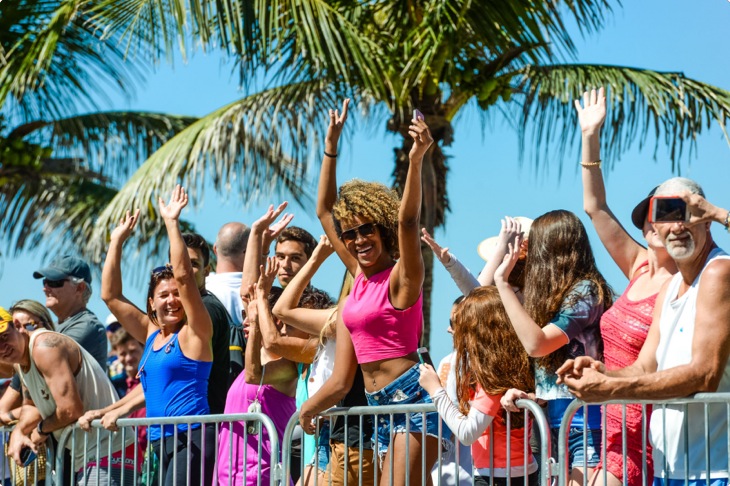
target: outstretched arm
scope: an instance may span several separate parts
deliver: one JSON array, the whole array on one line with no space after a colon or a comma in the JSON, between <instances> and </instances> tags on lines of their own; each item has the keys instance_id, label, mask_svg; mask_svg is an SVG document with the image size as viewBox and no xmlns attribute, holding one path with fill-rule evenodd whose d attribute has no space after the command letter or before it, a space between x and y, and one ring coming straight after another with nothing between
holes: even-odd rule
<instances>
[{"instance_id":1,"label":"outstretched arm","mask_svg":"<svg viewBox=\"0 0 730 486\"><path fill-rule=\"evenodd\" d=\"M422 164L424 156L434 141L428 127L422 119L413 120L409 128L409 134L414 142L409 155L410 161L398 216L398 238L400 254L400 259L396 264L390 276L390 295L392 304L398 309L407 309L415 303L421 292L425 271L420 246L419 224L422 201Z\"/></svg>"},{"instance_id":2,"label":"outstretched arm","mask_svg":"<svg viewBox=\"0 0 730 486\"><path fill-rule=\"evenodd\" d=\"M102 273L101 290L101 298L120 323L130 335L143 344L152 330L149 319L145 313L138 308L123 295L123 289L121 267L123 245L134 229L138 221L140 212L138 208L132 216L128 210L112 233L110 243Z\"/></svg>"},{"instance_id":3,"label":"outstretched arm","mask_svg":"<svg viewBox=\"0 0 730 486\"><path fill-rule=\"evenodd\" d=\"M582 170L584 209L591 219L599 237L613 259L627 278L632 278L634 272L647 258L646 249L633 239L622 226L610 209L607 204L605 188L600 165L600 131L606 116L606 99L603 87L596 91L584 92L582 108L579 100L575 100L575 105L578 115L582 136L582 156L581 160Z\"/></svg>"},{"instance_id":4,"label":"outstretched arm","mask_svg":"<svg viewBox=\"0 0 730 486\"><path fill-rule=\"evenodd\" d=\"M327 237L322 235L319 242L312 255L292 280L288 284L279 298L273 309L273 314L283 322L310 335L318 336L333 311L326 309L308 309L299 307L299 301L314 275L324 261L332 254L334 250Z\"/></svg>"},{"instance_id":5,"label":"outstretched arm","mask_svg":"<svg viewBox=\"0 0 730 486\"><path fill-rule=\"evenodd\" d=\"M357 275L358 269L358 262L349 252L339 238L336 230L332 213L337 196L336 167L336 158L338 154L338 142L347 117L350 99L344 99L341 113L337 110L329 110L329 125L325 140L325 151L321 167L318 186L317 215L327 236L341 260L352 275Z\"/></svg>"},{"instance_id":6,"label":"outstretched arm","mask_svg":"<svg viewBox=\"0 0 730 486\"><path fill-rule=\"evenodd\" d=\"M467 295L475 288L480 286L479 282L459 260L445 247L441 247L429 233L425 228L422 228L422 233L421 240L431 248L437 258L443 265L463 295Z\"/></svg>"},{"instance_id":7,"label":"outstretched arm","mask_svg":"<svg viewBox=\"0 0 730 486\"><path fill-rule=\"evenodd\" d=\"M180 343L189 353L188 358L208 361L212 360L211 340L213 332L210 316L204 304L195 280L193 268L179 226L179 217L182 210L188 203L188 197L185 189L178 184L172 193L169 203L165 204L163 199L159 198L160 213L165 223L170 243L170 255L173 272L182 304L186 314L188 334L179 337Z\"/></svg>"},{"instance_id":8,"label":"outstretched arm","mask_svg":"<svg viewBox=\"0 0 730 486\"><path fill-rule=\"evenodd\" d=\"M110 430L116 430L116 420L129 414L141 408L145 405L145 399L142 386L138 385L128 392L123 398L104 408L100 409L86 411L78 420L79 427L88 432L91 430L91 422L97 419L101 419L105 417L109 414L106 421L102 421L102 426Z\"/></svg>"}]
</instances>

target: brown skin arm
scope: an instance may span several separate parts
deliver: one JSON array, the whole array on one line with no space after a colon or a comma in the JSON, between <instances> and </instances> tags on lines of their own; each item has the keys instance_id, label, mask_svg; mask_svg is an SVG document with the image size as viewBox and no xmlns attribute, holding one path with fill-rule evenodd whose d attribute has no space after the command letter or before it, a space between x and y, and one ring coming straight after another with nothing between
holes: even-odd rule
<instances>
[{"instance_id":1,"label":"brown skin arm","mask_svg":"<svg viewBox=\"0 0 730 486\"><path fill-rule=\"evenodd\" d=\"M8 386L0 399L0 425L6 425L17 420L20 415L22 407L22 394L9 386Z\"/></svg>"},{"instance_id":2,"label":"brown skin arm","mask_svg":"<svg viewBox=\"0 0 730 486\"><path fill-rule=\"evenodd\" d=\"M647 358L644 347L639 356L640 363L631 367L628 371L633 374L616 373L611 376L607 376L593 369L585 369L581 378L574 381L572 377L566 377L565 382L578 397L586 401L600 401L610 399L635 398L642 399L660 399L682 397L701 392L715 392L719 386L730 352L730 261L722 260L711 263L704 271L698 292L695 328L692 344L692 359L687 364L648 374L638 374L641 370L651 371L651 361ZM655 330L648 344L656 349L658 330ZM655 318L652 328L658 323Z\"/></svg>"}]
</instances>

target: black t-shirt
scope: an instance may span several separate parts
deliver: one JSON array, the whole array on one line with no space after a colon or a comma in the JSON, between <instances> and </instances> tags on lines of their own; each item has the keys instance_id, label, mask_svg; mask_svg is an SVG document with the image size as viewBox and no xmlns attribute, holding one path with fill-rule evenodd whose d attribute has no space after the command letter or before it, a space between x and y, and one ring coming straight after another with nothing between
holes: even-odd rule
<instances>
[{"instance_id":1,"label":"black t-shirt","mask_svg":"<svg viewBox=\"0 0 730 486\"><path fill-rule=\"evenodd\" d=\"M361 435L364 439L362 446L365 449L372 447L373 422L373 416L369 415L363 416L363 430L360 434L360 417L356 415L347 417L348 431L347 447L359 447L359 442ZM337 406L343 407L368 406L367 399L365 395L365 389L363 376L360 367L358 366L352 387L345 397ZM344 443L345 426L345 422L342 417L332 417L334 421L331 428L330 438L332 442Z\"/></svg>"},{"instance_id":2,"label":"black t-shirt","mask_svg":"<svg viewBox=\"0 0 730 486\"><path fill-rule=\"evenodd\" d=\"M213 359L208 388L208 400L211 414L223 414L229 386L229 373L230 361L229 348L230 332L229 328L230 322L230 316L220 300L207 290L202 293L203 302L211 318L213 329L212 345Z\"/></svg>"}]
</instances>

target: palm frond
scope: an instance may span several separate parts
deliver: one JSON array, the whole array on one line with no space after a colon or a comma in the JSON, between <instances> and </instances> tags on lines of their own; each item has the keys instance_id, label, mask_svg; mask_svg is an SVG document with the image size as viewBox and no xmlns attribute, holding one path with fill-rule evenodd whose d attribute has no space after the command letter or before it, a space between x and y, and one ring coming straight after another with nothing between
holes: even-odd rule
<instances>
[{"instance_id":1,"label":"palm frond","mask_svg":"<svg viewBox=\"0 0 730 486\"><path fill-rule=\"evenodd\" d=\"M235 194L244 203L287 191L302 205L311 205L311 200L303 184L310 148L317 145L322 138L326 122L321 106L337 106L339 92L318 80L269 90L242 99L221 108L194 123L170 140L151 156L130 179L99 217L94 235L89 244L94 255L101 255L105 250L109 231L126 209L141 208L145 217L138 232L143 236L151 226L159 225L156 210L158 196L167 195L179 181L189 188L193 203L200 199L208 176L215 190L228 194Z\"/></svg>"},{"instance_id":2,"label":"palm frond","mask_svg":"<svg viewBox=\"0 0 730 486\"><path fill-rule=\"evenodd\" d=\"M680 72L671 73L617 66L599 65L553 65L549 66L530 66L513 73L513 84L515 95L521 102L518 122L522 152L528 142L537 149L555 144L559 153L565 153L577 139L578 125L573 100L580 98L585 90L602 86L607 88L608 117L603 129L602 152L609 165L615 162L619 155L635 144L643 147L650 135L654 135L654 153L662 143L668 147L673 172L678 170L678 163L687 147L692 153L699 133L717 123L730 143L725 127L730 116L730 92L686 77ZM539 166L539 155L547 150L535 151Z\"/></svg>"},{"instance_id":3,"label":"palm frond","mask_svg":"<svg viewBox=\"0 0 730 486\"><path fill-rule=\"evenodd\" d=\"M83 8L87 1L80 0L38 1L20 0L16 2L6 2L0 14L0 41L3 47L3 55L0 64L0 104L6 111L8 106L18 110L20 119L36 119L42 116L59 118L77 110L95 108L98 102L102 100L110 87L114 86L125 94L131 94L134 86L143 77L140 69L124 62L123 53L111 44L99 41L100 34L86 19ZM15 104L5 105L9 96L14 100Z\"/></svg>"}]
</instances>

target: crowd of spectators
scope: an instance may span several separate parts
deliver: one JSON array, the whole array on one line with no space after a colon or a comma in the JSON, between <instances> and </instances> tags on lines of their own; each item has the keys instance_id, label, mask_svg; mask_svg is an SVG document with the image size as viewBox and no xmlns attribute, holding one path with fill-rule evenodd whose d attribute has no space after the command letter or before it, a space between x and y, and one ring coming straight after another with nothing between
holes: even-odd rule
<instances>
[{"instance_id":1,"label":"crowd of spectators","mask_svg":"<svg viewBox=\"0 0 730 486\"><path fill-rule=\"evenodd\" d=\"M280 443L292 415L300 412L294 444L289 444L292 484L372 484L377 475L383 484L469 483L507 485L512 478L533 486L539 483L539 439L515 401L532 398L544 407L557 457L558 432L571 401L661 400L705 392L730 392L730 258L712 241L711 222L730 225L730 212L708 202L698 183L677 177L659 184L635 207L630 220L643 233L645 244L633 240L609 208L601 171L600 132L606 116L604 89L587 92L576 104L582 136L583 204L597 234L629 283L618 299L596 265L586 228L573 212L552 210L533 219L504 217L499 235L484 241L478 251L487 263L477 278L420 226L422 165L433 141L425 118L416 112L408 127L411 145L408 171L401 196L381 184L356 180L337 185L337 159L340 135L348 117L349 99L337 110L330 110L317 198L321 238L293 225L286 203L272 206L249 226L236 221L222 226L212 247L218 267L212 272L211 248L202 235L181 232L179 219L189 197L180 185L158 209L169 238L168 262L150 270L147 301L134 303L125 296L122 284L123 248L140 220L140 211L128 211L112 232L101 281L101 297L111 313L103 324L87 307L92 295L92 273L86 261L65 254L32 274L41 281L46 303L23 299L0 311L0 370L8 384L0 399L0 426L14 426L7 440L7 452L20 476L34 453L41 461L67 428L75 423L73 454L66 448L63 484L132 484L147 471L146 484L267 484L282 457L273 457L269 430L256 421L223 421L219 427L193 422L135 428L136 434L93 434L92 421L115 433L120 418L203 416L213 414L261 413L270 418ZM705 482L728 486L728 416L724 405L650 406L590 405L577 411L569 425L567 456L571 482L608 486ZM455 349L436 370L422 358L424 264L420 245L429 246L460 289L449 322ZM434 403L437 412L340 418L325 416L330 407L379 406ZM320 267L334 253L346 268L337 299L311 285ZM452 475L430 472L456 439L465 447ZM671 200L680 211L661 214L661 203Z\"/></svg>"}]
</instances>

